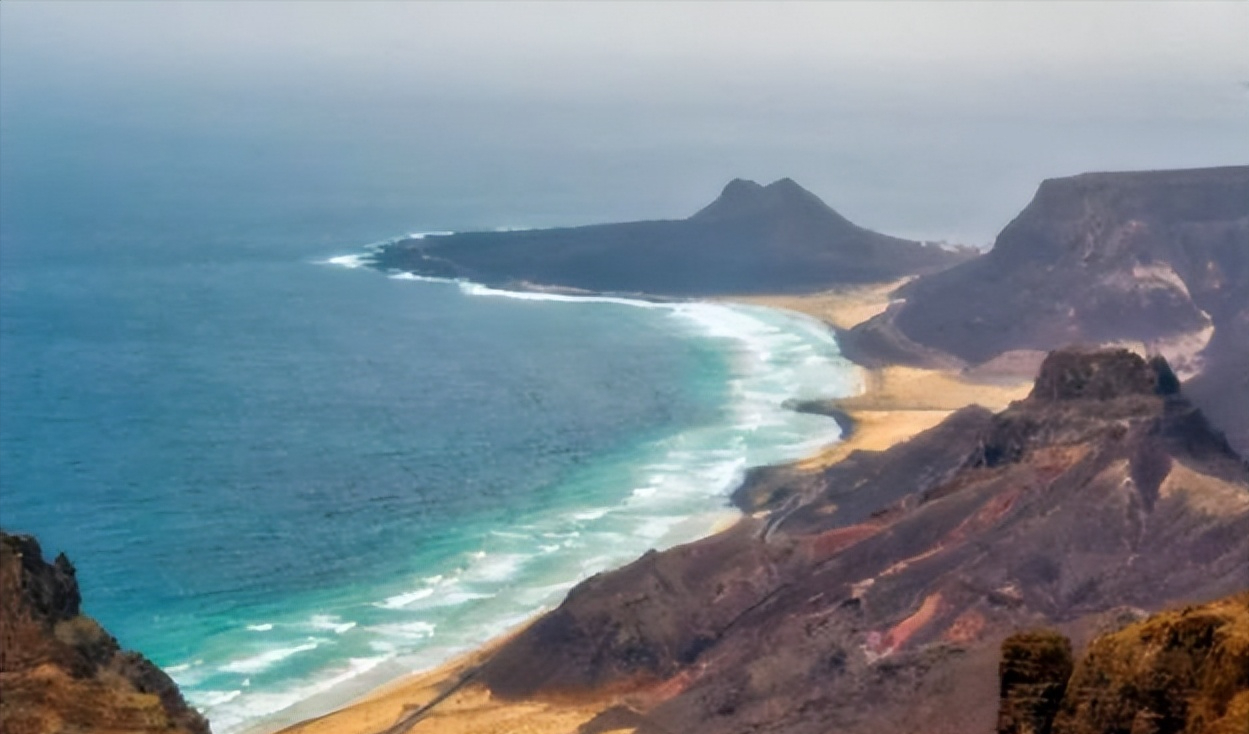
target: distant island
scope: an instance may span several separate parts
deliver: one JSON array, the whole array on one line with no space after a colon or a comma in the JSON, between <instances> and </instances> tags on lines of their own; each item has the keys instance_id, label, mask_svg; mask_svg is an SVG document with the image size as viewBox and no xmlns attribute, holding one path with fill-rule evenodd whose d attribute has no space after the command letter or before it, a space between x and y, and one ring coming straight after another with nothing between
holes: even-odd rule
<instances>
[{"instance_id":1,"label":"distant island","mask_svg":"<svg viewBox=\"0 0 1249 734\"><path fill-rule=\"evenodd\" d=\"M742 179L731 180L717 199L687 219L631 222L564 228L497 232L470 232L402 239L381 248L372 259L376 267L436 277L461 278L488 285L525 288L539 286L606 292L677 296L699 296L750 293L807 292L837 285L873 282L938 271L972 258L977 252L970 248L949 249L887 236L855 225L791 179L784 178L765 186Z\"/></svg>"}]
</instances>

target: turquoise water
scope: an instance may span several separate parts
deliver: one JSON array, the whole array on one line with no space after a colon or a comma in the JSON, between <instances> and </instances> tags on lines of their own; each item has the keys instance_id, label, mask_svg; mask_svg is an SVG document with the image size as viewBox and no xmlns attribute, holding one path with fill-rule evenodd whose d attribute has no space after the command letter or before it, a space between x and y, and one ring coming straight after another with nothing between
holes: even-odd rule
<instances>
[{"instance_id":1,"label":"turquoise water","mask_svg":"<svg viewBox=\"0 0 1249 734\"><path fill-rule=\"evenodd\" d=\"M748 466L795 458L838 436L833 421L783 410L786 399L847 393L856 379L825 328L800 316L752 307L511 294L467 284L422 281L357 267L359 258L296 239L231 239L206 245L191 234L168 239L135 228L131 238L88 233L57 237L21 229L5 234L1 297L0 480L5 528L37 533L50 553L65 550L79 567L86 607L129 647L140 649L171 672L220 733L262 727L339 705L379 682L440 662L555 604L578 579L626 562L642 552L698 537L726 512L726 497Z\"/></svg>"},{"instance_id":2,"label":"turquoise water","mask_svg":"<svg viewBox=\"0 0 1249 734\"><path fill-rule=\"evenodd\" d=\"M727 511L726 496L748 466L794 458L838 436L834 421L785 411L786 399L848 393L857 380L825 328L796 315L749 307L566 299L494 292L474 285L395 278L356 265L369 243L415 231L521 224L509 200L439 196L435 180L415 169L373 164L392 159L394 137L316 135L315 116L279 115L264 125L163 117L154 110L63 98L17 105L5 94L0 126L0 521L7 530L37 533L49 555L64 550L79 567L85 608L121 640L167 668L220 734L262 728L334 707L382 681L435 664L556 603L575 581L660 547L699 536ZM360 153L339 170L330 164L346 151Z\"/></svg>"}]
</instances>

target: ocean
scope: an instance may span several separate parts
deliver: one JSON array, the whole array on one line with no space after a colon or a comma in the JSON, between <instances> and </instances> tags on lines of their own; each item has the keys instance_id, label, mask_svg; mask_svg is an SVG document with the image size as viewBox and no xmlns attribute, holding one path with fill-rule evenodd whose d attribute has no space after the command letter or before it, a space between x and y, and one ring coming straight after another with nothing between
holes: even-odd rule
<instances>
[{"instance_id":1,"label":"ocean","mask_svg":"<svg viewBox=\"0 0 1249 734\"><path fill-rule=\"evenodd\" d=\"M849 394L859 384L826 327L801 315L749 306L508 293L469 283L425 281L360 267L369 243L442 222L404 222L402 202L336 210L293 193L267 191L197 206L189 182L177 207L161 192L80 178L56 197L41 189L57 171L7 166L0 255L0 481L4 529L37 534L49 556L64 550L79 569L85 608L128 648L138 649L167 670L220 734L266 729L340 705L380 683L445 661L555 604L581 578L625 564L646 550L696 539L733 514L726 499L749 467L799 458L840 436L834 420L786 410L786 401Z\"/></svg>"},{"instance_id":2,"label":"ocean","mask_svg":"<svg viewBox=\"0 0 1249 734\"><path fill-rule=\"evenodd\" d=\"M371 244L415 233L690 216L734 178L798 180L855 223L901 236L986 245L1044 178L1092 170L1207 166L1245 155L1243 92L1227 33L1208 59L1154 69L1155 43L1142 55L1088 33L1099 64L1048 64L1021 84L1006 64L923 50L951 46L940 33L870 54L861 40L893 26L870 18L815 25L798 16L773 20L597 17L596 12L493 8L414 3L332 8L326 3L4 3L0 99L0 526L37 535L49 559L63 550L76 564L86 612L170 673L219 734L262 732L337 706L390 679L438 664L557 604L576 581L629 562L645 551L698 538L735 513L727 498L750 467L800 458L841 435L833 419L786 410L787 402L857 392L860 378L823 325L796 314L741 305L566 298L386 275L360 265ZM791 31L801 25L842 31L852 43ZM920 28L909 8L899 28Z\"/></svg>"}]
</instances>

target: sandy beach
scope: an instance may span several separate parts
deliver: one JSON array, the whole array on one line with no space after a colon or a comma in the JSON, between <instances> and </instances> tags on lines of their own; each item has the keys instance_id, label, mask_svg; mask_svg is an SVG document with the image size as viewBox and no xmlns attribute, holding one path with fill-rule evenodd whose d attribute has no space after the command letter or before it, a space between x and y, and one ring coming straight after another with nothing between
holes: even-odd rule
<instances>
[{"instance_id":1,"label":"sandy beach","mask_svg":"<svg viewBox=\"0 0 1249 734\"><path fill-rule=\"evenodd\" d=\"M397 734L401 732L457 734L572 734L619 701L611 695L574 701L504 701L493 698L485 687L473 681L477 666L510 638L509 634L437 668L396 681L335 712L282 730L286 734ZM969 378L955 371L897 367L864 370L862 393L829 403L848 417L853 425L848 439L826 448L798 464L800 469L817 470L837 462L856 450L884 450L939 423L954 410L974 403L996 411L1027 395L1032 379L1005 380L998 376L990 382ZM801 296L752 296L727 300L795 311L816 317L840 329L848 329L886 309L892 292L905 280ZM632 732L630 726L614 727L596 721L594 732Z\"/></svg>"},{"instance_id":2,"label":"sandy beach","mask_svg":"<svg viewBox=\"0 0 1249 734\"><path fill-rule=\"evenodd\" d=\"M341 710L300 723L282 731L303 734L398 734L402 732L438 732L444 734L543 734L551 732L572 732L612 704L612 699L552 703L536 701L502 702L494 700L484 687L473 683L473 676L478 665L517 633L518 629L432 670L405 678L383 687Z\"/></svg>"},{"instance_id":3,"label":"sandy beach","mask_svg":"<svg viewBox=\"0 0 1249 734\"><path fill-rule=\"evenodd\" d=\"M828 402L851 418L854 427L848 439L831 446L799 464L802 468L815 470L829 465L858 450L884 450L938 424L953 411L975 403L996 412L1027 395L1032 385L1032 372L979 370L973 378L952 370L891 366L863 370L863 391L858 395ZM740 302L795 311L817 318L839 329L849 329L884 311L891 301L891 294L910 279L829 291L808 295L751 296L732 299Z\"/></svg>"}]
</instances>

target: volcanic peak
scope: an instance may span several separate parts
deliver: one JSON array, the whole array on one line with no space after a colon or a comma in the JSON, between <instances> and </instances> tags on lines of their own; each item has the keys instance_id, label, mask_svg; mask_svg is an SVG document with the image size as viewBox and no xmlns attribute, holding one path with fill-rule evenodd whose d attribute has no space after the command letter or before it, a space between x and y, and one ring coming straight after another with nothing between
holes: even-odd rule
<instances>
[{"instance_id":1,"label":"volcanic peak","mask_svg":"<svg viewBox=\"0 0 1249 734\"><path fill-rule=\"evenodd\" d=\"M819 198L787 176L764 186L752 180L735 178L726 185L718 198L690 217L692 221L710 221L767 216L800 215L821 217L840 226L854 226Z\"/></svg>"}]
</instances>

